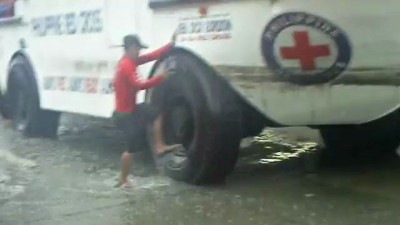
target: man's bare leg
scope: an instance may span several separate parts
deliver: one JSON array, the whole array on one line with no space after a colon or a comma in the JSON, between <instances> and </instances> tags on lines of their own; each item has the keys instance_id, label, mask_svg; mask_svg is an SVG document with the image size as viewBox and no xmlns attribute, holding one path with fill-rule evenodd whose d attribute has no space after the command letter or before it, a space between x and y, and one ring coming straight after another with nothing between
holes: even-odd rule
<instances>
[{"instance_id":1,"label":"man's bare leg","mask_svg":"<svg viewBox=\"0 0 400 225\"><path fill-rule=\"evenodd\" d=\"M161 115L156 118L153 125L154 145L156 167L162 171L166 163L168 163L173 160L177 159L177 157L180 158L175 154L167 154L170 153L175 153L175 152L180 150L184 150L182 145L181 144L169 145L166 144L163 136L162 129L163 116ZM183 162L182 159L181 157L181 162Z\"/></svg>"},{"instance_id":2,"label":"man's bare leg","mask_svg":"<svg viewBox=\"0 0 400 225\"><path fill-rule=\"evenodd\" d=\"M132 160L131 155L128 151L126 151L122 154L121 159L121 170L120 183L121 187L127 187L128 185L128 178L132 164Z\"/></svg>"},{"instance_id":3,"label":"man's bare leg","mask_svg":"<svg viewBox=\"0 0 400 225\"><path fill-rule=\"evenodd\" d=\"M12 120L11 119L7 119L3 117L0 115L0 120L3 120L3 123L6 128L11 128L12 126Z\"/></svg>"},{"instance_id":4,"label":"man's bare leg","mask_svg":"<svg viewBox=\"0 0 400 225\"><path fill-rule=\"evenodd\" d=\"M167 145L165 142L162 132L163 115L161 113L156 119L153 124L154 143L155 151L156 154L159 155L166 152L170 151L179 146L182 146L179 144L171 145Z\"/></svg>"},{"instance_id":5,"label":"man's bare leg","mask_svg":"<svg viewBox=\"0 0 400 225\"><path fill-rule=\"evenodd\" d=\"M4 123L6 128L11 128L12 126L12 121L8 119L5 119Z\"/></svg>"},{"instance_id":6,"label":"man's bare leg","mask_svg":"<svg viewBox=\"0 0 400 225\"><path fill-rule=\"evenodd\" d=\"M164 138L162 132L162 127L163 117L161 113L156 119L154 122L153 127L154 141L154 145L156 153L156 154L160 154L164 152L168 147L165 143Z\"/></svg>"}]
</instances>

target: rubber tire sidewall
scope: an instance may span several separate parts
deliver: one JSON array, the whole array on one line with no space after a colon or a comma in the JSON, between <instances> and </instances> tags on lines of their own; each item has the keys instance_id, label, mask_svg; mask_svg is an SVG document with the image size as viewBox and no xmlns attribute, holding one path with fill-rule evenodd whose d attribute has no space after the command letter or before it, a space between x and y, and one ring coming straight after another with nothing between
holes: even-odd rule
<instances>
[{"instance_id":1,"label":"rubber tire sidewall","mask_svg":"<svg viewBox=\"0 0 400 225\"><path fill-rule=\"evenodd\" d=\"M18 100L19 102L18 96L20 92L24 92L23 93L26 99L26 103L28 104L27 109L27 113L26 124L23 131L22 130L23 134L28 136L31 132L32 128L32 122L38 110L37 97L37 93L31 88L32 86L31 79L29 73L23 60L17 57L11 64L10 82L12 83L11 86L10 95L11 115L13 126L15 129L19 121L15 121L18 119L16 114L19 110L18 107L19 105Z\"/></svg>"},{"instance_id":2,"label":"rubber tire sidewall","mask_svg":"<svg viewBox=\"0 0 400 225\"><path fill-rule=\"evenodd\" d=\"M195 128L193 140L187 151L189 162L179 169L168 168L164 168L164 172L173 179L198 184L222 182L225 178L233 169L237 160L239 147L242 134L241 128L240 113L239 106L235 99L234 95L229 92L223 81L213 77L214 72L202 62L194 57L183 53L178 53L170 56L167 60L176 60L177 69L174 75L160 85L170 85L164 96L173 95L175 90L181 91L183 96L190 106L195 122ZM232 110L226 108L231 106ZM228 120L234 117L233 121ZM154 90L153 95L158 90ZM228 116L226 113L232 113Z\"/></svg>"},{"instance_id":3,"label":"rubber tire sidewall","mask_svg":"<svg viewBox=\"0 0 400 225\"><path fill-rule=\"evenodd\" d=\"M16 104L15 98L18 91L24 91L26 95L28 104L27 119L25 129L22 131L25 137L42 137L55 138L57 135L57 130L59 122L60 113L55 111L43 110L40 108L39 95L36 80L33 74L32 69L27 61L24 57L16 57L12 62L10 66L10 88L7 100L11 109L10 115L15 126L15 119L14 115Z\"/></svg>"}]
</instances>

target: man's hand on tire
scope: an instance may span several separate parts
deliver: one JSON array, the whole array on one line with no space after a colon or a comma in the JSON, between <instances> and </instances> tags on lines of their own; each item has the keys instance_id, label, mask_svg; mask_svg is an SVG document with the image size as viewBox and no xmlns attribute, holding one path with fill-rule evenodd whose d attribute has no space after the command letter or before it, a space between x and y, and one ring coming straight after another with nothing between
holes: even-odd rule
<instances>
[{"instance_id":1,"label":"man's hand on tire","mask_svg":"<svg viewBox=\"0 0 400 225\"><path fill-rule=\"evenodd\" d=\"M162 76L165 78L163 79L166 79L172 76L174 72L171 70L165 70Z\"/></svg>"},{"instance_id":2,"label":"man's hand on tire","mask_svg":"<svg viewBox=\"0 0 400 225\"><path fill-rule=\"evenodd\" d=\"M174 72L172 70L168 69L167 70L165 65L161 65L157 72L158 76L161 76L165 79L169 78Z\"/></svg>"}]
</instances>

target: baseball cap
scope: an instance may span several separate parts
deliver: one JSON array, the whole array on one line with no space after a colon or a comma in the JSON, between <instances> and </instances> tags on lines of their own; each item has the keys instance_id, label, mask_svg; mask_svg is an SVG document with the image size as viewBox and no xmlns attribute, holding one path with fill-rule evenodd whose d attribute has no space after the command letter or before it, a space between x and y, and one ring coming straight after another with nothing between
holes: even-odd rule
<instances>
[{"instance_id":1,"label":"baseball cap","mask_svg":"<svg viewBox=\"0 0 400 225\"><path fill-rule=\"evenodd\" d=\"M145 44L141 42L141 41L138 35L132 34L128 35L126 35L123 39L123 45L121 46L130 46L134 44L140 47L141 48L146 48L144 49L148 48L148 45Z\"/></svg>"}]
</instances>

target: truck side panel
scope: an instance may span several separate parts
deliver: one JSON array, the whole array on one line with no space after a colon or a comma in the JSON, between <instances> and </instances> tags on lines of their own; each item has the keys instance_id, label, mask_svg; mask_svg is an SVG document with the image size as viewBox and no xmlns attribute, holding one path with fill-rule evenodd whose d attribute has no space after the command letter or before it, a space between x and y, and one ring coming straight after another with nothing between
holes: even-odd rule
<instances>
[{"instance_id":1,"label":"truck side panel","mask_svg":"<svg viewBox=\"0 0 400 225\"><path fill-rule=\"evenodd\" d=\"M135 0L103 0L75 1L61 0L57 1L38 0L34 1L17 1L23 4L23 17L20 22L14 23L0 24L0 86L2 93L6 92L8 76L8 67L13 54L21 50L28 57L36 77L39 93L41 107L46 109L105 117L110 117L114 108L114 102L112 80L118 60L123 55L123 48L120 46L124 35L132 33L139 33L145 42L150 42L154 36L150 33L151 25L150 21L152 14L147 1ZM140 92L138 97L141 102L144 98L144 92ZM20 40L24 41L26 48L21 49ZM151 68L152 63L143 67L144 71ZM143 76L149 75L142 72ZM160 46L151 46L155 48Z\"/></svg>"},{"instance_id":2,"label":"truck side panel","mask_svg":"<svg viewBox=\"0 0 400 225\"><path fill-rule=\"evenodd\" d=\"M300 2L295 0L267 1L225 1L220 3L196 4L188 4L155 9L154 23L153 28L163 34L168 34L178 26L181 30L178 45L190 49L215 67L249 103L255 106L262 112L279 123L288 125L347 124L363 123L380 117L400 106L400 90L397 85L399 68L397 64L400 60L399 33L394 27L399 18L400 3L393 0L383 3L371 0L366 2L361 0L347 1L322 1L309 0ZM348 39L352 54L346 69L336 77L323 83L304 86L283 81L267 67L262 47L267 25L277 16L288 12L300 12L306 15L316 15L332 23L334 27L340 28ZM301 71L300 58L286 59L280 54L280 48L295 48L295 43L292 37L293 33L308 33L310 47L327 45L330 51L328 56L315 59L311 65L315 64L317 73L336 60L343 50L340 42L324 34L326 27L314 25L298 25L283 30L273 42L274 49L271 54L278 63L278 67L291 68L295 71ZM228 28L222 27L213 28L213 23L229 23ZM300 78L307 77L308 73L299 73ZM206 15L204 11L203 6L206 6ZM387 11L391 12L388 18Z\"/></svg>"},{"instance_id":3,"label":"truck side panel","mask_svg":"<svg viewBox=\"0 0 400 225\"><path fill-rule=\"evenodd\" d=\"M156 48L166 43L178 27L179 31L178 45L190 50L213 66L246 100L260 111L281 124L296 125L359 123L370 121L392 111L399 106L400 98L398 64L400 60L399 33L395 28L399 18L400 3L394 0L387 1L383 4L373 0L329 1L306 0L299 2L295 0L268 1L264 0L243 0L187 4L183 3L164 8L148 9L148 0L101 0L73 1L61 0L55 1L38 0L25 2L24 23L0 25L0 81L1 90L6 89L8 64L12 54L21 49L19 40L23 39L28 47L24 50L29 55L37 77L42 108L105 117L111 116L114 102L111 81L118 59L122 53L122 49L114 46L125 33L139 33L150 46ZM292 26L277 33L273 43L274 49L270 55L278 64L274 66L300 71L306 67L316 67L316 74L334 61L342 50L334 38L327 36L325 30L332 26L342 29L351 46L351 58L343 72L323 83L304 86L283 81L266 61L263 46L267 26L277 15L298 12L323 18L332 23L327 27L316 25ZM313 60L300 58L292 52L284 57L280 49L296 49L295 32L312 48L324 49ZM152 64L141 68L143 76L147 76ZM311 74L303 72L296 79L302 79Z\"/></svg>"}]
</instances>

